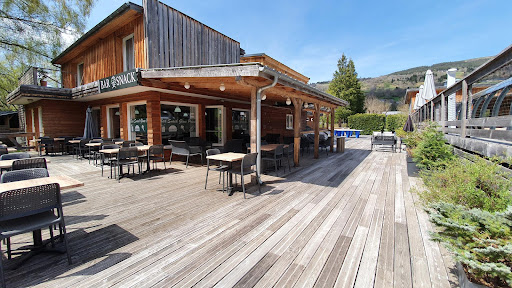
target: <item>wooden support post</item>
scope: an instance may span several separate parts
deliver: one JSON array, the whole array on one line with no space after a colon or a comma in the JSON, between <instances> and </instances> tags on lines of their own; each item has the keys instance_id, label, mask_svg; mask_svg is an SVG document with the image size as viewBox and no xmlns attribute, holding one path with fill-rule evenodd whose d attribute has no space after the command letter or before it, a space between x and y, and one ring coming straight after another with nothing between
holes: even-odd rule
<instances>
[{"instance_id":1,"label":"wooden support post","mask_svg":"<svg viewBox=\"0 0 512 288\"><path fill-rule=\"evenodd\" d=\"M441 96L441 126L443 133L445 132L446 120L446 99L444 93L442 93Z\"/></svg>"},{"instance_id":2,"label":"wooden support post","mask_svg":"<svg viewBox=\"0 0 512 288\"><path fill-rule=\"evenodd\" d=\"M100 130L101 128L100 135L103 138L109 138L108 132L107 121L108 123L107 116L107 108L105 105L101 105L100 108L101 122L100 120L101 125Z\"/></svg>"},{"instance_id":3,"label":"wooden support post","mask_svg":"<svg viewBox=\"0 0 512 288\"><path fill-rule=\"evenodd\" d=\"M301 130L300 124L301 126L302 112L302 108L303 102L301 99L295 98L291 98L294 106L294 119L293 117L294 123L293 125L294 129L294 163L295 167L299 167L300 144Z\"/></svg>"},{"instance_id":4,"label":"wooden support post","mask_svg":"<svg viewBox=\"0 0 512 288\"><path fill-rule=\"evenodd\" d=\"M335 107L331 107L330 120L330 128L331 140L330 147L331 153L334 153L334 130L335 112Z\"/></svg>"},{"instance_id":5,"label":"wooden support post","mask_svg":"<svg viewBox=\"0 0 512 288\"><path fill-rule=\"evenodd\" d=\"M434 120L434 103L431 99L430 104L430 116L432 123Z\"/></svg>"},{"instance_id":6,"label":"wooden support post","mask_svg":"<svg viewBox=\"0 0 512 288\"><path fill-rule=\"evenodd\" d=\"M154 145L162 143L161 118L160 95L160 93L156 92L147 100L146 106L147 116L147 140L149 145Z\"/></svg>"},{"instance_id":7,"label":"wooden support post","mask_svg":"<svg viewBox=\"0 0 512 288\"><path fill-rule=\"evenodd\" d=\"M314 140L314 158L317 159L319 158L319 128L320 108L320 104L316 103L314 103L315 110L314 115L314 131L315 135Z\"/></svg>"},{"instance_id":8,"label":"wooden support post","mask_svg":"<svg viewBox=\"0 0 512 288\"><path fill-rule=\"evenodd\" d=\"M120 134L123 139L128 140L129 140L130 126L129 120L127 119L128 111L128 107L126 102L122 102L120 108Z\"/></svg>"},{"instance_id":9,"label":"wooden support post","mask_svg":"<svg viewBox=\"0 0 512 288\"><path fill-rule=\"evenodd\" d=\"M226 139L227 141L232 140L232 132L233 134L232 127L232 107L228 105L225 105L226 117L226 128L225 126Z\"/></svg>"},{"instance_id":10,"label":"wooden support post","mask_svg":"<svg viewBox=\"0 0 512 288\"><path fill-rule=\"evenodd\" d=\"M464 138L466 137L466 126L467 110L468 90L468 85L466 81L467 80L463 80L462 87L462 96L461 125L461 137Z\"/></svg>"},{"instance_id":11,"label":"wooden support post","mask_svg":"<svg viewBox=\"0 0 512 288\"><path fill-rule=\"evenodd\" d=\"M199 128L198 129L198 135L196 135L204 140L206 140L206 132L205 109L205 105L203 104L198 104L197 119Z\"/></svg>"},{"instance_id":12,"label":"wooden support post","mask_svg":"<svg viewBox=\"0 0 512 288\"><path fill-rule=\"evenodd\" d=\"M468 88L468 114L466 118L468 119L472 119L473 107L473 97L472 86L474 85L469 85Z\"/></svg>"},{"instance_id":13,"label":"wooden support post","mask_svg":"<svg viewBox=\"0 0 512 288\"><path fill-rule=\"evenodd\" d=\"M257 151L256 143L257 139L256 140L257 134L257 103L257 91L256 87L251 87L251 108L250 115L251 119L250 120L250 142L251 152Z\"/></svg>"}]
</instances>

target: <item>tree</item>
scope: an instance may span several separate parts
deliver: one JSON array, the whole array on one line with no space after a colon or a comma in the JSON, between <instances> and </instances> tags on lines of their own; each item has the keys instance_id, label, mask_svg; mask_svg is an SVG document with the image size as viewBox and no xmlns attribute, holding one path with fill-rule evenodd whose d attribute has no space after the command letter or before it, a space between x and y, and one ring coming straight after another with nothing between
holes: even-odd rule
<instances>
[{"instance_id":1,"label":"tree","mask_svg":"<svg viewBox=\"0 0 512 288\"><path fill-rule=\"evenodd\" d=\"M4 79L0 83L0 109L13 109L5 104L5 98L8 92L12 91L17 85L17 80L28 67L32 66L46 68L52 68L50 61L65 47L66 38L76 39L78 35L82 34L85 28L86 20L94 4L94 0L6 0L0 2L0 60L0 74Z\"/></svg>"},{"instance_id":2,"label":"tree","mask_svg":"<svg viewBox=\"0 0 512 288\"><path fill-rule=\"evenodd\" d=\"M354 62L343 54L339 60L337 65L338 69L334 72L332 80L329 85L328 92L329 93L337 97L348 101L350 106L347 108L352 114L365 112L365 95L361 89L361 85L357 77L357 73L355 70ZM345 114L348 112L344 109L340 114Z\"/></svg>"}]
</instances>

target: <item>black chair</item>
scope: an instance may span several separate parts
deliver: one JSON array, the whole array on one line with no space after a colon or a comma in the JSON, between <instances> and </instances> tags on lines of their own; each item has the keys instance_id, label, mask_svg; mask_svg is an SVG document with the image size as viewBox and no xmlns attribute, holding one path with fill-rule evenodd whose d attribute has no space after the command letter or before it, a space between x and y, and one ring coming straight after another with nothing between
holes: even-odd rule
<instances>
[{"instance_id":1,"label":"black chair","mask_svg":"<svg viewBox=\"0 0 512 288\"><path fill-rule=\"evenodd\" d=\"M280 134L268 133L267 133L265 137L265 140L270 144L280 144Z\"/></svg>"},{"instance_id":2,"label":"black chair","mask_svg":"<svg viewBox=\"0 0 512 288\"><path fill-rule=\"evenodd\" d=\"M45 158L27 158L25 159L21 159L13 161L12 167L11 170L13 171L26 169L37 168L42 168L47 169L47 165L46 160Z\"/></svg>"},{"instance_id":3,"label":"black chair","mask_svg":"<svg viewBox=\"0 0 512 288\"><path fill-rule=\"evenodd\" d=\"M118 174L117 172L118 182L120 182L122 171L122 167L127 165L128 169L128 175L130 172L130 165L135 166L136 164L139 170L139 176L141 173L141 171L139 163L138 155L138 151L137 147L122 147L121 149L120 147L118 154L117 153L116 169L119 169ZM134 167L133 170L135 170Z\"/></svg>"},{"instance_id":4,"label":"black chair","mask_svg":"<svg viewBox=\"0 0 512 288\"><path fill-rule=\"evenodd\" d=\"M104 168L103 166L107 164L110 166L110 176L112 179L112 169L113 165L117 160L117 154L109 154L101 153L101 161L102 177L104 174ZM101 147L100 151L101 150L108 149L119 149L120 147L119 145L115 144L106 144L104 143Z\"/></svg>"},{"instance_id":5,"label":"black chair","mask_svg":"<svg viewBox=\"0 0 512 288\"><path fill-rule=\"evenodd\" d=\"M8 160L23 159L30 158L30 154L25 152L19 152L21 153L17 153L5 154L0 156L0 160Z\"/></svg>"},{"instance_id":6,"label":"black chair","mask_svg":"<svg viewBox=\"0 0 512 288\"><path fill-rule=\"evenodd\" d=\"M8 149L6 145L5 145L1 147L0 148L0 155L8 154Z\"/></svg>"},{"instance_id":7,"label":"black chair","mask_svg":"<svg viewBox=\"0 0 512 288\"><path fill-rule=\"evenodd\" d=\"M312 143L308 137L304 135L300 137L300 143L301 155L303 155L305 151L309 154L309 149Z\"/></svg>"},{"instance_id":8,"label":"black chair","mask_svg":"<svg viewBox=\"0 0 512 288\"><path fill-rule=\"evenodd\" d=\"M328 137L325 139L319 139L319 149L321 148L325 149L327 155L328 157L328 152L330 148L331 138L332 137Z\"/></svg>"},{"instance_id":9,"label":"black chair","mask_svg":"<svg viewBox=\"0 0 512 288\"><path fill-rule=\"evenodd\" d=\"M42 150L44 149L45 150L45 154L48 155L50 149L51 150L55 150L55 143L54 139L46 136L44 136L39 138L40 141L39 142L38 148L39 156L43 155L42 154Z\"/></svg>"},{"instance_id":10,"label":"black chair","mask_svg":"<svg viewBox=\"0 0 512 288\"><path fill-rule=\"evenodd\" d=\"M170 157L170 164L172 164L172 156L175 155L187 156L186 165L187 169L188 168L189 158L190 156L199 155L201 156L201 165L203 165L203 155L201 150L200 147L189 147L189 145L184 141L175 141L171 140L168 142L170 142L172 149Z\"/></svg>"},{"instance_id":11,"label":"black chair","mask_svg":"<svg viewBox=\"0 0 512 288\"><path fill-rule=\"evenodd\" d=\"M244 150L244 146L243 141L242 139L233 139L226 142L223 148L223 152L225 153L228 152L243 153L246 151L246 147Z\"/></svg>"},{"instance_id":12,"label":"black chair","mask_svg":"<svg viewBox=\"0 0 512 288\"><path fill-rule=\"evenodd\" d=\"M291 170L290 162L289 158L291 158L293 162L294 156L294 144L292 143L287 146L289 147L283 148L283 154L284 158L286 158L289 169L290 172Z\"/></svg>"},{"instance_id":13,"label":"black chair","mask_svg":"<svg viewBox=\"0 0 512 288\"><path fill-rule=\"evenodd\" d=\"M134 143L129 143L129 147L131 147L144 146L144 144L140 142L136 142Z\"/></svg>"},{"instance_id":14,"label":"black chair","mask_svg":"<svg viewBox=\"0 0 512 288\"><path fill-rule=\"evenodd\" d=\"M133 140L130 140L128 141L123 141L122 146L123 147L129 147L137 141Z\"/></svg>"},{"instance_id":15,"label":"black chair","mask_svg":"<svg viewBox=\"0 0 512 288\"><path fill-rule=\"evenodd\" d=\"M232 169L228 170L228 174L229 173L242 176L241 177L241 182L242 188L244 195L244 199L246 198L245 193L244 176L250 174L255 173L257 178L259 193L261 193L261 185L260 176L256 169L257 161L257 153L249 153L251 154L246 154L243 158L239 167L233 167Z\"/></svg>"},{"instance_id":16,"label":"black chair","mask_svg":"<svg viewBox=\"0 0 512 288\"><path fill-rule=\"evenodd\" d=\"M0 207L0 240L8 239L8 255L11 255L9 238L13 236L37 230L48 227L50 228L50 240L54 246L54 242L52 226L59 224L63 232L62 239L64 243L66 251L68 263L72 264L66 235L66 231L59 183L50 184L6 191L0 194L0 203L4 203ZM2 260L0 258L0 277L2 282L2 286L5 287L5 277L4 277ZM56 216L54 210L58 210Z\"/></svg>"},{"instance_id":17,"label":"black chair","mask_svg":"<svg viewBox=\"0 0 512 288\"><path fill-rule=\"evenodd\" d=\"M229 167L225 165L222 165L222 164L221 160L215 167L211 168L210 167L210 159L207 158L207 170L205 182L205 190L207 187L208 175L210 170L220 172L219 175L219 185L220 183L220 179L222 175L222 184L223 190L224 192L225 182L225 173L228 169ZM215 155L220 154L221 153L219 149L208 149L206 152L206 156Z\"/></svg>"},{"instance_id":18,"label":"black chair","mask_svg":"<svg viewBox=\"0 0 512 288\"><path fill-rule=\"evenodd\" d=\"M269 162L273 162L273 163L275 167L276 177L278 174L278 164L284 157L284 145L278 145L271 155L270 153L266 153L261 159L263 161Z\"/></svg>"},{"instance_id":19,"label":"black chair","mask_svg":"<svg viewBox=\"0 0 512 288\"><path fill-rule=\"evenodd\" d=\"M113 138L111 141L115 143L118 142L124 142L125 140L121 138Z\"/></svg>"},{"instance_id":20,"label":"black chair","mask_svg":"<svg viewBox=\"0 0 512 288\"><path fill-rule=\"evenodd\" d=\"M79 144L75 146L74 147L74 152L77 157L77 159L83 159L88 150L88 146L85 145L90 142L90 139L81 139Z\"/></svg>"},{"instance_id":21,"label":"black chair","mask_svg":"<svg viewBox=\"0 0 512 288\"><path fill-rule=\"evenodd\" d=\"M99 154L98 152L100 149L101 145L97 146L87 146L88 148L88 157L89 165L92 158L94 159L96 165L96 161ZM88 143L100 143L100 144L104 142L101 138L94 138Z\"/></svg>"},{"instance_id":22,"label":"black chair","mask_svg":"<svg viewBox=\"0 0 512 288\"><path fill-rule=\"evenodd\" d=\"M49 177L48 169L44 168L31 168L29 169L24 169L12 171L8 171L2 174L2 175L0 179L0 183L6 183L27 180L40 178Z\"/></svg>"},{"instance_id":23,"label":"black chair","mask_svg":"<svg viewBox=\"0 0 512 288\"><path fill-rule=\"evenodd\" d=\"M150 162L153 161L153 166L155 170L156 168L156 161L162 161L164 164L164 169L166 169L166 165L164 155L164 145L159 144L161 145L154 145L150 146L147 155L139 156L139 159L143 161L148 161L148 167L149 169Z\"/></svg>"}]
</instances>

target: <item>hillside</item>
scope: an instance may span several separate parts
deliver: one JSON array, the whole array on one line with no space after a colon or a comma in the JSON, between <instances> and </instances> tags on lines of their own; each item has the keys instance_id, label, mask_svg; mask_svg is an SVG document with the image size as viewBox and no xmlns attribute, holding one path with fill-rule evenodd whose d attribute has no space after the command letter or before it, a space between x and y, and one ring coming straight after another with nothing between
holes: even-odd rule
<instances>
[{"instance_id":1,"label":"hillside","mask_svg":"<svg viewBox=\"0 0 512 288\"><path fill-rule=\"evenodd\" d=\"M474 70L492 57L482 57L473 59L459 61L438 63L430 66L421 66L391 73L387 75L371 78L360 78L363 89L368 97L374 96L379 99L389 102L402 103L406 88L418 87L423 84L426 71L429 69L433 72L436 85L446 85L446 71L451 68L457 68L456 78L460 79ZM321 91L326 91L330 81L324 81L311 84Z\"/></svg>"}]
</instances>

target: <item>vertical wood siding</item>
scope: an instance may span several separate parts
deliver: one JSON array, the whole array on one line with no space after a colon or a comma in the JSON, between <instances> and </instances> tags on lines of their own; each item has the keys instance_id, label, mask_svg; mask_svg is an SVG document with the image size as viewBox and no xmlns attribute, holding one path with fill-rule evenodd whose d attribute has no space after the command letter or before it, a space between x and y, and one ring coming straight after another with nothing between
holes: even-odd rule
<instances>
[{"instance_id":1,"label":"vertical wood siding","mask_svg":"<svg viewBox=\"0 0 512 288\"><path fill-rule=\"evenodd\" d=\"M239 63L240 59L240 45L239 43L180 12L156 0L143 0L145 32L148 49L148 68L160 68L185 66Z\"/></svg>"}]
</instances>

